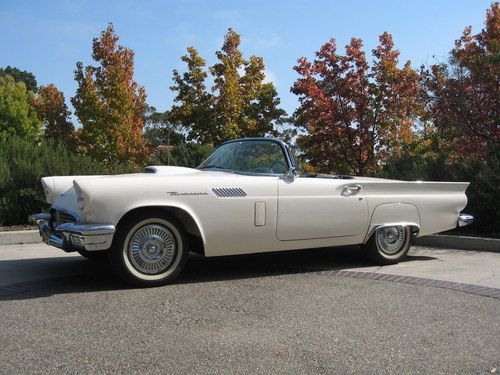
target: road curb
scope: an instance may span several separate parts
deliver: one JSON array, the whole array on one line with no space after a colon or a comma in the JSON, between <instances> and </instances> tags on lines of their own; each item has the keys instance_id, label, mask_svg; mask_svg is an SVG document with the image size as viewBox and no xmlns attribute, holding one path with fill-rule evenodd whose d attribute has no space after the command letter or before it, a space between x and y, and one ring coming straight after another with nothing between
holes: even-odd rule
<instances>
[{"instance_id":1,"label":"road curb","mask_svg":"<svg viewBox=\"0 0 500 375\"><path fill-rule=\"evenodd\" d=\"M457 249L479 251L500 252L500 239L462 236L444 235L430 235L428 236L418 237L415 241L415 245L420 246Z\"/></svg>"},{"instance_id":2,"label":"road curb","mask_svg":"<svg viewBox=\"0 0 500 375\"><path fill-rule=\"evenodd\" d=\"M37 243L41 242L40 236L38 230L25 230L21 231L10 231L0 232L0 245L26 244L31 243Z\"/></svg>"}]
</instances>

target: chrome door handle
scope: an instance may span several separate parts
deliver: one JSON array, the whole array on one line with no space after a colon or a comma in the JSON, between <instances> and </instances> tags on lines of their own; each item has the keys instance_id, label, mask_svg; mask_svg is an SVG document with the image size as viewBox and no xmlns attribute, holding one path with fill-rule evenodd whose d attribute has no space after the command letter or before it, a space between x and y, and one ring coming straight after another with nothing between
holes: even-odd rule
<instances>
[{"instance_id":1,"label":"chrome door handle","mask_svg":"<svg viewBox=\"0 0 500 375\"><path fill-rule=\"evenodd\" d=\"M358 194L361 190L361 186L357 184L353 185L349 185L343 188L342 195L345 196L352 196Z\"/></svg>"}]
</instances>

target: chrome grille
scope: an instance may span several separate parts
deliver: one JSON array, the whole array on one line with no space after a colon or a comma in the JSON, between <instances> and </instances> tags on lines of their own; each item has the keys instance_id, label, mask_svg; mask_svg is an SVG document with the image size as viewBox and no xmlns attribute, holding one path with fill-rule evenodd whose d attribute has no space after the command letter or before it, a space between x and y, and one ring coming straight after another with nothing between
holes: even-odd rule
<instances>
[{"instance_id":1,"label":"chrome grille","mask_svg":"<svg viewBox=\"0 0 500 375\"><path fill-rule=\"evenodd\" d=\"M243 197L247 195L245 191L243 189L239 188L213 188L212 190L217 196L222 198L233 197Z\"/></svg>"},{"instance_id":2,"label":"chrome grille","mask_svg":"<svg viewBox=\"0 0 500 375\"><path fill-rule=\"evenodd\" d=\"M65 223L75 223L78 221L77 218L70 214L66 212L59 210L53 209L50 211L51 215L51 220L50 220L53 226L56 226Z\"/></svg>"}]
</instances>

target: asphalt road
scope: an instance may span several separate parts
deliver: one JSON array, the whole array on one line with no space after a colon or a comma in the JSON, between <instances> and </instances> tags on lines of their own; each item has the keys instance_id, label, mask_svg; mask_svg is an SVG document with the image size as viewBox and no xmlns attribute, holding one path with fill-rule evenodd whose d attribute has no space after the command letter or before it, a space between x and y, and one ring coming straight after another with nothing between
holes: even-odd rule
<instances>
[{"instance_id":1,"label":"asphalt road","mask_svg":"<svg viewBox=\"0 0 500 375\"><path fill-rule=\"evenodd\" d=\"M425 286L316 274L311 269L364 269L377 272L356 249L326 250L205 259L195 256L191 258L187 268L175 284L153 289L128 289L109 273L106 264L97 265L74 256L33 258L30 247L16 259L0 254L0 281L3 271L35 274L17 278L32 287L0 298L0 373L59 373L266 374L316 374L357 373L488 374L500 372L500 300L456 291ZM467 275L467 265L478 273L482 263L472 258L482 258L485 274L500 265L500 254L477 253L475 257L458 252L416 248L411 252L410 260L383 272L416 273L420 276L449 268L452 272L440 272L448 278L460 279L460 269L464 277L491 286L496 283L496 274L483 278ZM47 275L61 278L51 282Z\"/></svg>"}]
</instances>

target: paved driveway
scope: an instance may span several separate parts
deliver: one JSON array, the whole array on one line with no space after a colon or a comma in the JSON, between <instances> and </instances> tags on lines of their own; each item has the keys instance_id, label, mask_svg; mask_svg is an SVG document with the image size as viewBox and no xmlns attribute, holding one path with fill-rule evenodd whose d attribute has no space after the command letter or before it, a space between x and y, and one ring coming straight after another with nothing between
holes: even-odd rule
<instances>
[{"instance_id":1,"label":"paved driveway","mask_svg":"<svg viewBox=\"0 0 500 375\"><path fill-rule=\"evenodd\" d=\"M500 253L490 253L414 248L406 262L390 267L372 267L357 248L330 249L207 259L196 256L191 257L188 267L176 283L165 287L148 289L128 289L110 274L106 264L93 263L75 255L61 255L57 250L38 244L0 247L0 373L132 373L285 373L294 374L347 373L494 373L500 367L500 299L445 288L456 283L481 285L475 290L499 288ZM444 279L439 288L410 280Z\"/></svg>"}]
</instances>

